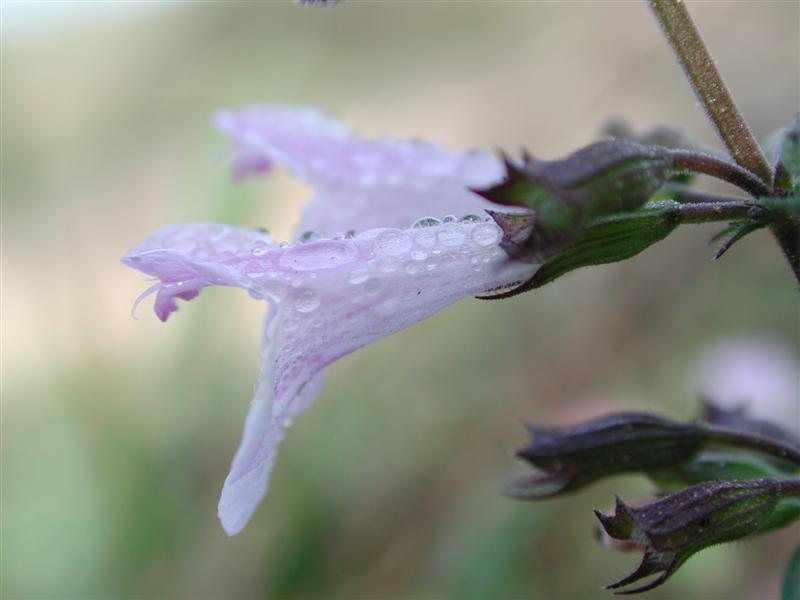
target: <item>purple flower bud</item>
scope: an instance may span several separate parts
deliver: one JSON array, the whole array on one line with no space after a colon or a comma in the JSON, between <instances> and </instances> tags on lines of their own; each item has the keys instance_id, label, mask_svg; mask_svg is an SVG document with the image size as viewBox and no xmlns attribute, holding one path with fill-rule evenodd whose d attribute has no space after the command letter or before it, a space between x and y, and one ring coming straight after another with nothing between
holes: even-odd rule
<instances>
[{"instance_id":1,"label":"purple flower bud","mask_svg":"<svg viewBox=\"0 0 800 600\"><path fill-rule=\"evenodd\" d=\"M617 592L623 594L643 592L661 585L692 555L709 546L742 538L765 531L772 526L771 520L775 515L781 498L787 494L797 494L793 483L764 478L750 481L711 481L690 487L639 508L633 508L617 498L613 516L594 511L606 533L614 539L632 542L645 548L641 563L631 574L607 587L616 590L653 575L659 575L644 586Z\"/></svg>"},{"instance_id":2,"label":"purple flower bud","mask_svg":"<svg viewBox=\"0 0 800 600\"><path fill-rule=\"evenodd\" d=\"M528 426L533 438L530 446L519 451L517 455L538 470L533 475L512 483L506 490L510 495L523 499L540 499L579 489L598 479L620 473L661 469L685 463L703 448L707 440L707 430L700 424L679 422L647 414L623 413L607 416L570 427L548 428Z\"/></svg>"}]
</instances>

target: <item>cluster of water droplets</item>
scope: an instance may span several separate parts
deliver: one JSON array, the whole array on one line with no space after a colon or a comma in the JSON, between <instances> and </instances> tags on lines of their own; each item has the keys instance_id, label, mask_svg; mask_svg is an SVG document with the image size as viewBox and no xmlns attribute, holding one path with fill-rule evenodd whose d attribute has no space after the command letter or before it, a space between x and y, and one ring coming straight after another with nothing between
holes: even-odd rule
<instances>
[{"instance_id":1,"label":"cluster of water droplets","mask_svg":"<svg viewBox=\"0 0 800 600\"><path fill-rule=\"evenodd\" d=\"M250 259L242 261L239 272L249 281L248 287L255 296L267 297L276 302L290 301L296 313L306 315L318 309L324 300L320 295L337 288L337 280L341 280L338 295L349 298L351 305L366 304L395 279L389 275L401 273L408 276L435 275L438 270L458 261L466 261L476 273L504 254L497 245L503 234L492 220L471 214L460 218L451 215L441 219L430 217L419 219L408 229L371 229L358 235L351 231L331 239L321 239L313 232L305 232L296 245L277 244L263 240L254 241L250 249ZM314 279L325 283L315 285ZM349 290L342 290L342 286L349 286Z\"/></svg>"}]
</instances>

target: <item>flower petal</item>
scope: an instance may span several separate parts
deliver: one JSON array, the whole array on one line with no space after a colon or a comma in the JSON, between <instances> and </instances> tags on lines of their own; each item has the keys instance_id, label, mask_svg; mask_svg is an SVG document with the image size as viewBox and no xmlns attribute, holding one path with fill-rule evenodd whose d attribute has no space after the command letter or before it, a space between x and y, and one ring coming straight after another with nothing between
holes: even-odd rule
<instances>
[{"instance_id":1,"label":"flower petal","mask_svg":"<svg viewBox=\"0 0 800 600\"><path fill-rule=\"evenodd\" d=\"M426 318L457 300L530 277L536 266L511 261L498 245L502 234L494 221L450 221L409 229L380 228L367 231L351 239L325 239L288 246L273 244L263 234L230 227L219 229L212 225L190 224L163 229L137 246L124 260L129 265L160 278L172 301L186 290L170 291L187 280L194 290L209 285L234 285L247 289L253 297L268 299L272 304L263 344L264 352L259 385L246 423L243 440L223 489L218 514L228 534L240 532L264 494L277 447L284 434L287 420L312 401L314 380L325 366L358 348ZM180 247L187 238L194 243Z\"/></svg>"},{"instance_id":2,"label":"flower petal","mask_svg":"<svg viewBox=\"0 0 800 600\"><path fill-rule=\"evenodd\" d=\"M282 163L296 175L314 186L318 195L307 207L298 232L313 231L319 236L330 237L350 230L361 231L377 227L408 227L418 218L427 215L440 218L450 215L483 214L483 209L492 207L490 203L467 189L486 186L501 180L504 171L501 162L492 154L481 151L453 154L434 144L390 139L363 140L350 134L342 125L311 109L260 107L251 107L233 111L221 111L214 116L217 127L232 138L236 148L235 175L263 170L252 166Z\"/></svg>"}]
</instances>

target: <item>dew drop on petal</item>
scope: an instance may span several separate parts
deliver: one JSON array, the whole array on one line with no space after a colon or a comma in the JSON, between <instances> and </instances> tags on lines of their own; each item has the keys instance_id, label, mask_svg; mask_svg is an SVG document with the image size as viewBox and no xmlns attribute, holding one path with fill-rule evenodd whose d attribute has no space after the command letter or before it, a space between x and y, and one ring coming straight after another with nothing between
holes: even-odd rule
<instances>
[{"instance_id":1,"label":"dew drop on petal","mask_svg":"<svg viewBox=\"0 0 800 600\"><path fill-rule=\"evenodd\" d=\"M311 289L305 289L298 294L295 303L295 309L301 313L308 313L317 309L320 305L321 301L319 295Z\"/></svg>"},{"instance_id":2,"label":"dew drop on petal","mask_svg":"<svg viewBox=\"0 0 800 600\"><path fill-rule=\"evenodd\" d=\"M253 243L251 250L252 255L258 257L265 255L269 249L269 245L262 241L257 241Z\"/></svg>"},{"instance_id":3,"label":"dew drop on petal","mask_svg":"<svg viewBox=\"0 0 800 600\"><path fill-rule=\"evenodd\" d=\"M274 301L279 303L285 299L288 293L288 288L284 282L272 280L266 283L263 289L265 294Z\"/></svg>"},{"instance_id":4,"label":"dew drop on petal","mask_svg":"<svg viewBox=\"0 0 800 600\"><path fill-rule=\"evenodd\" d=\"M412 229L418 229L438 226L442 223L439 219L432 217L424 217L419 219L412 224Z\"/></svg>"},{"instance_id":5,"label":"dew drop on petal","mask_svg":"<svg viewBox=\"0 0 800 600\"><path fill-rule=\"evenodd\" d=\"M370 273L369 269L356 269L350 273L348 279L349 283L353 285L357 285L362 283L366 281L370 277Z\"/></svg>"},{"instance_id":6,"label":"dew drop on petal","mask_svg":"<svg viewBox=\"0 0 800 600\"><path fill-rule=\"evenodd\" d=\"M428 254L425 250L419 249L415 249L410 252L410 259L417 261L422 261L428 258Z\"/></svg>"},{"instance_id":7,"label":"dew drop on petal","mask_svg":"<svg viewBox=\"0 0 800 600\"><path fill-rule=\"evenodd\" d=\"M479 246L486 247L493 245L499 242L501 237L501 233L499 227L493 223L483 223L474 227L472 234L472 241Z\"/></svg>"},{"instance_id":8,"label":"dew drop on petal","mask_svg":"<svg viewBox=\"0 0 800 600\"><path fill-rule=\"evenodd\" d=\"M404 231L397 229L391 229L381 233L376 239L373 246L373 251L377 254L381 254L391 256L401 256L406 254L413 246L413 242L410 236Z\"/></svg>"},{"instance_id":9,"label":"dew drop on petal","mask_svg":"<svg viewBox=\"0 0 800 600\"><path fill-rule=\"evenodd\" d=\"M442 219L442 223L453 223L457 222L458 219L453 215L447 215Z\"/></svg>"},{"instance_id":10,"label":"dew drop on petal","mask_svg":"<svg viewBox=\"0 0 800 600\"><path fill-rule=\"evenodd\" d=\"M480 216L473 214L469 214L464 216L460 219L461 222L468 223L478 223L483 221L483 220Z\"/></svg>"},{"instance_id":11,"label":"dew drop on petal","mask_svg":"<svg viewBox=\"0 0 800 600\"><path fill-rule=\"evenodd\" d=\"M371 278L364 284L364 288L367 295L374 295L380 291L382 284L380 280L375 278Z\"/></svg>"},{"instance_id":12,"label":"dew drop on petal","mask_svg":"<svg viewBox=\"0 0 800 600\"><path fill-rule=\"evenodd\" d=\"M464 242L466 235L461 227L454 223L450 222L449 224L443 226L438 235L438 239L439 243L446 247L450 248L459 247Z\"/></svg>"},{"instance_id":13,"label":"dew drop on petal","mask_svg":"<svg viewBox=\"0 0 800 600\"><path fill-rule=\"evenodd\" d=\"M258 261L252 260L245 264L242 270L248 277L253 278L258 278L263 276L267 270L265 265Z\"/></svg>"},{"instance_id":14,"label":"dew drop on petal","mask_svg":"<svg viewBox=\"0 0 800 600\"><path fill-rule=\"evenodd\" d=\"M409 275L413 275L418 273L422 270L422 266L419 264L415 264L413 263L406 266L405 270Z\"/></svg>"},{"instance_id":15,"label":"dew drop on petal","mask_svg":"<svg viewBox=\"0 0 800 600\"><path fill-rule=\"evenodd\" d=\"M415 234L414 241L420 246L426 248L430 248L436 245L437 238L436 236L436 232L431 230L423 230Z\"/></svg>"},{"instance_id":16,"label":"dew drop on petal","mask_svg":"<svg viewBox=\"0 0 800 600\"><path fill-rule=\"evenodd\" d=\"M279 263L281 267L300 271L331 268L335 268L354 261L358 258L358 249L353 243L344 241L319 241L317 242L309 242L300 246L292 247L281 256Z\"/></svg>"}]
</instances>

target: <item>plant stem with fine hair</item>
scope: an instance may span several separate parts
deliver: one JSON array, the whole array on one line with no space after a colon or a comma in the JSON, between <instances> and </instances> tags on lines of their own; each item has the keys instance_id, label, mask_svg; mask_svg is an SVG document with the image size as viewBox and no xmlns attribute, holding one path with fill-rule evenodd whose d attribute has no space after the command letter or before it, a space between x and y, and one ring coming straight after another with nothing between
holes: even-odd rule
<instances>
[{"instance_id":1,"label":"plant stem with fine hair","mask_svg":"<svg viewBox=\"0 0 800 600\"><path fill-rule=\"evenodd\" d=\"M762 150L736 105L714 61L682 0L649 0L649 4L664 32L709 119L736 163L752 172L768 186L772 185L773 173Z\"/></svg>"}]
</instances>

